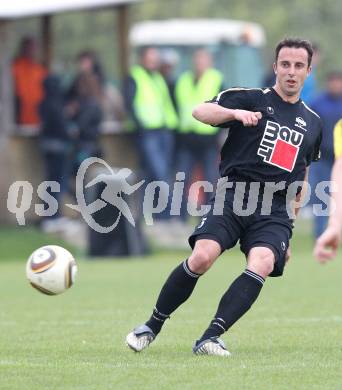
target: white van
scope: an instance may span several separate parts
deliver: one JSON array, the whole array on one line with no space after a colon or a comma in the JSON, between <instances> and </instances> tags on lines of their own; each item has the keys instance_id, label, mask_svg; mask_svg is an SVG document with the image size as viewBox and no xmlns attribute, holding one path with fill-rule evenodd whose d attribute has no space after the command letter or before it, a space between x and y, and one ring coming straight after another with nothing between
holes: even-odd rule
<instances>
[{"instance_id":1,"label":"white van","mask_svg":"<svg viewBox=\"0 0 342 390\"><path fill-rule=\"evenodd\" d=\"M259 24L241 21L222 19L170 19L172 20L147 21L135 24L130 31L130 43L135 49L147 46L153 46L163 50L172 49L178 53L179 62L176 68L176 76L182 71L191 67L191 55L195 48L205 47L210 50L214 57L216 67L222 71L225 77L225 87L237 86L256 87L261 87L264 73L264 65L262 59L262 49L266 42L264 29Z\"/></svg>"}]
</instances>

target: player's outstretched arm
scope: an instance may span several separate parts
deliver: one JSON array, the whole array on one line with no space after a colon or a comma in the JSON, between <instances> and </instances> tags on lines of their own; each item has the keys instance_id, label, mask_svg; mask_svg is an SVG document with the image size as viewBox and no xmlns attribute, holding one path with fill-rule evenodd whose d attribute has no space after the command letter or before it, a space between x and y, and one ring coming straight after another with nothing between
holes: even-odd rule
<instances>
[{"instance_id":1,"label":"player's outstretched arm","mask_svg":"<svg viewBox=\"0 0 342 390\"><path fill-rule=\"evenodd\" d=\"M202 103L194 108L193 113L194 118L204 123L211 125L219 125L231 121L236 120L242 122L244 126L255 126L259 123L257 122L262 118L262 114L259 112L255 112L243 110L235 109L231 109L223 107L218 104L214 103Z\"/></svg>"},{"instance_id":2,"label":"player's outstretched arm","mask_svg":"<svg viewBox=\"0 0 342 390\"><path fill-rule=\"evenodd\" d=\"M320 263L324 263L335 258L337 251L342 239L342 156L335 161L332 173L332 181L335 181L337 191L332 193L332 201L337 209L330 215L327 229L323 233L317 240L314 249L314 255Z\"/></svg>"}]
</instances>

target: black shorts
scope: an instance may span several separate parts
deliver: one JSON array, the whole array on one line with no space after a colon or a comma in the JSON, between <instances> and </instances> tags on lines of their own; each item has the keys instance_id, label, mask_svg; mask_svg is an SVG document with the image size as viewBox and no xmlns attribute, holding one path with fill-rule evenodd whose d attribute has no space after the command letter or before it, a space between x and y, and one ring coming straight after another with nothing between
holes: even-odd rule
<instances>
[{"instance_id":1,"label":"black shorts","mask_svg":"<svg viewBox=\"0 0 342 390\"><path fill-rule=\"evenodd\" d=\"M234 191L228 190L225 196L225 200L222 215L214 215L212 206L209 213L205 216L189 238L189 244L193 250L196 240L203 239L210 239L216 241L220 246L222 252L235 246L240 239L240 249L247 256L252 247L266 247L272 250L275 257L275 262L274 269L270 276L281 276L284 270L286 254L292 234L293 221L288 216L285 205L280 201L275 201L271 215L261 215L259 206L253 215L247 216L238 216L233 209L233 203ZM214 200L211 201L213 206Z\"/></svg>"}]
</instances>

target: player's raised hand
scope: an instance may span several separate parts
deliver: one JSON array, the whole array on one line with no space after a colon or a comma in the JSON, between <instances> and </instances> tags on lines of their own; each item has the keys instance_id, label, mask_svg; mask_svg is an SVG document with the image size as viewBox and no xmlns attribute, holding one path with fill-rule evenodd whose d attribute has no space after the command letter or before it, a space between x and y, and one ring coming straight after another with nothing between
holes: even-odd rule
<instances>
[{"instance_id":1,"label":"player's raised hand","mask_svg":"<svg viewBox=\"0 0 342 390\"><path fill-rule=\"evenodd\" d=\"M262 116L261 112L255 112L244 110L234 110L234 114L235 120L242 122L244 126L248 127L257 125L259 120L263 117Z\"/></svg>"},{"instance_id":2,"label":"player's raised hand","mask_svg":"<svg viewBox=\"0 0 342 390\"><path fill-rule=\"evenodd\" d=\"M328 227L318 239L317 239L314 250L314 255L320 263L324 263L330 260L333 260L336 256L337 250L341 241L341 231L340 227L336 226L328 226Z\"/></svg>"}]
</instances>

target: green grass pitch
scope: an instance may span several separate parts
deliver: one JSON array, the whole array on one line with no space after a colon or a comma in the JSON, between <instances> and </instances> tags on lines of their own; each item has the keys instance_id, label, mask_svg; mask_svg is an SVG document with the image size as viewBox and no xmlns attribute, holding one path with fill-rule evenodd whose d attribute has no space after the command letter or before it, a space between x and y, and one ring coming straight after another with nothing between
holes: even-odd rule
<instances>
[{"instance_id":1,"label":"green grass pitch","mask_svg":"<svg viewBox=\"0 0 342 390\"><path fill-rule=\"evenodd\" d=\"M86 260L77 255L79 274L75 286L63 295L52 297L42 295L30 287L25 277L24 268L27 255L38 246L54 242L30 230L2 230L0 234L0 389L64 389L230 389L342 389L342 312L341 293L342 267L341 256L336 261L325 266L318 265L311 256L311 241L306 234L299 231L291 246L293 254L284 277L267 281L259 299L250 311L223 337L233 357L227 358L193 356L191 352L192 343L204 330L215 311L219 298L231 282L243 269L244 261L238 249L224 254L205 277L201 279L192 297L172 317L151 347L139 354L130 351L124 344L126 333L149 316L162 283L172 268L189 253L179 251L159 252L142 259Z\"/></svg>"}]
</instances>

